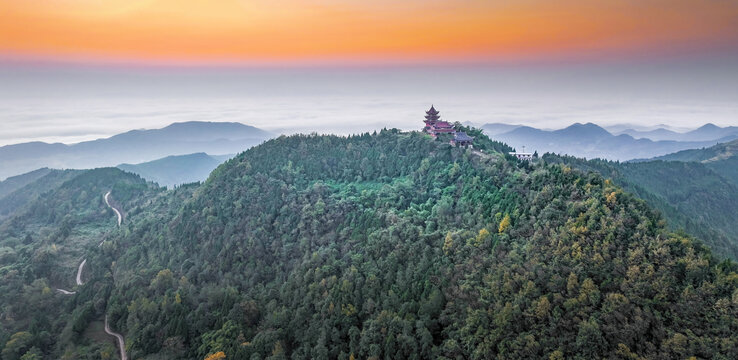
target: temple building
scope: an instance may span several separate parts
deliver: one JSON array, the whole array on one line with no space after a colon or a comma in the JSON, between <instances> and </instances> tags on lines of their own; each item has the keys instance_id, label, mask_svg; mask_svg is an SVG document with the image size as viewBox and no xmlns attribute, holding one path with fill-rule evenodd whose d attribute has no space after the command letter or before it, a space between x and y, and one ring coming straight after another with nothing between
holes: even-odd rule
<instances>
[{"instance_id":1,"label":"temple building","mask_svg":"<svg viewBox=\"0 0 738 360\"><path fill-rule=\"evenodd\" d=\"M471 146L473 141L473 137L468 136L465 132L456 132L453 139L450 140L450 144L454 146L458 145L461 146Z\"/></svg>"},{"instance_id":2,"label":"temple building","mask_svg":"<svg viewBox=\"0 0 738 360\"><path fill-rule=\"evenodd\" d=\"M456 132L452 124L449 123L440 119L439 113L432 105L430 109L426 113L424 123L425 121L425 126L423 131L427 133L433 137L435 137L439 134L452 134Z\"/></svg>"}]
</instances>

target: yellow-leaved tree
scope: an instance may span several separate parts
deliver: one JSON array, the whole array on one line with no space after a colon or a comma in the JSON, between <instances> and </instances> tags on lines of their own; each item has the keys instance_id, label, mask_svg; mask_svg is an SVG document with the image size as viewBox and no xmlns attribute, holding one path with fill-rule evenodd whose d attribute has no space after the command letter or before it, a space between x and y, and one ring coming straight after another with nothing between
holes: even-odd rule
<instances>
[{"instance_id":1,"label":"yellow-leaved tree","mask_svg":"<svg viewBox=\"0 0 738 360\"><path fill-rule=\"evenodd\" d=\"M454 244L453 237L451 233L452 232L448 232L446 236L444 241L443 248L444 254L448 255L449 253L452 249Z\"/></svg>"},{"instance_id":2,"label":"yellow-leaved tree","mask_svg":"<svg viewBox=\"0 0 738 360\"><path fill-rule=\"evenodd\" d=\"M488 239L490 235L489 231L485 228L482 228L475 239L474 244L475 248L480 246Z\"/></svg>"},{"instance_id":3,"label":"yellow-leaved tree","mask_svg":"<svg viewBox=\"0 0 738 360\"><path fill-rule=\"evenodd\" d=\"M219 352L214 353L207 356L204 360L216 360L225 359L226 357L225 353L223 351L219 351Z\"/></svg>"},{"instance_id":4,"label":"yellow-leaved tree","mask_svg":"<svg viewBox=\"0 0 738 360\"><path fill-rule=\"evenodd\" d=\"M505 232L510 226L511 224L511 219L509 215L505 215L505 216L500 223L499 226L498 232L501 233Z\"/></svg>"}]
</instances>

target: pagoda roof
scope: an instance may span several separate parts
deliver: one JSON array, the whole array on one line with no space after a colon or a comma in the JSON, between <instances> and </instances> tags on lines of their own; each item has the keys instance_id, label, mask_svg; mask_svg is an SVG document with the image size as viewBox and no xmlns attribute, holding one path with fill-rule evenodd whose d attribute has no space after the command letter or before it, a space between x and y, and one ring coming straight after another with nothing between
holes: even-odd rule
<instances>
[{"instance_id":1,"label":"pagoda roof","mask_svg":"<svg viewBox=\"0 0 738 360\"><path fill-rule=\"evenodd\" d=\"M435 109L433 105L432 105L430 109L427 111L425 112L428 114L438 114L439 112Z\"/></svg>"},{"instance_id":2,"label":"pagoda roof","mask_svg":"<svg viewBox=\"0 0 738 360\"><path fill-rule=\"evenodd\" d=\"M454 140L459 141L472 141L473 139L474 138L469 136L464 132L457 132L455 135Z\"/></svg>"},{"instance_id":3,"label":"pagoda roof","mask_svg":"<svg viewBox=\"0 0 738 360\"><path fill-rule=\"evenodd\" d=\"M437 121L433 126L433 127L438 128L451 128L454 126L448 122L444 121Z\"/></svg>"}]
</instances>

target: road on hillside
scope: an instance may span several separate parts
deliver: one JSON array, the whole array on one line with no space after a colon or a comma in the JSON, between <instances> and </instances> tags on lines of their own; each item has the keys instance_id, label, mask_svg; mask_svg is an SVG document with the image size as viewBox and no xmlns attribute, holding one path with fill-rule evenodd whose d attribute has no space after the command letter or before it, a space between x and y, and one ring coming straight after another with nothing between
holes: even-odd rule
<instances>
[{"instance_id":1,"label":"road on hillside","mask_svg":"<svg viewBox=\"0 0 738 360\"><path fill-rule=\"evenodd\" d=\"M121 334L113 332L110 328L108 322L108 316L105 315L104 329L106 333L115 337L117 341L120 352L120 360L128 360L125 348L125 344L123 336ZM119 228L122 222L122 215L120 211L111 205L109 199L111 191L108 191L104 196L105 203L116 213ZM87 260L83 259L78 268L76 279L76 284L79 286L83 285L82 278L82 272ZM67 295L74 295L76 292L66 290L57 288L56 290L62 294Z\"/></svg>"},{"instance_id":2,"label":"road on hillside","mask_svg":"<svg viewBox=\"0 0 738 360\"><path fill-rule=\"evenodd\" d=\"M121 360L127 360L127 355L125 350L125 346L124 339L122 335L114 332L110 329L108 321L108 317L106 314L105 318L104 327L105 332L110 335L114 336L117 340L120 351L120 356Z\"/></svg>"},{"instance_id":3,"label":"road on hillside","mask_svg":"<svg viewBox=\"0 0 738 360\"><path fill-rule=\"evenodd\" d=\"M122 216L121 212L110 204L109 199L112 191L108 191L104 196L104 200L107 206L111 208L115 212L117 216L118 226L120 226L122 222ZM83 260L78 267L76 278L76 285L83 285L82 278L82 272L84 267L86 263L86 259ZM76 293L76 292L66 290L57 288L56 290L65 295L72 295ZM101 242L99 246L103 244Z\"/></svg>"},{"instance_id":4,"label":"road on hillside","mask_svg":"<svg viewBox=\"0 0 738 360\"><path fill-rule=\"evenodd\" d=\"M120 211L116 208L111 205L109 201L109 197L111 193L111 191L109 191L104 195L104 199L108 207L109 207L116 213L118 221L118 226L120 226L122 222L122 215Z\"/></svg>"},{"instance_id":5,"label":"road on hillside","mask_svg":"<svg viewBox=\"0 0 738 360\"><path fill-rule=\"evenodd\" d=\"M86 259L84 259L80 264L78 268L78 271L76 277L76 284L79 285L83 285L82 278L81 279L83 269L85 264L86 264Z\"/></svg>"},{"instance_id":6,"label":"road on hillside","mask_svg":"<svg viewBox=\"0 0 738 360\"><path fill-rule=\"evenodd\" d=\"M127 355L125 349L125 344L124 339L122 335L114 332L110 329L108 322L108 317L106 314L105 319L105 332L113 336L117 339L120 352L120 360L127 360ZM110 201L109 199L112 191L108 191L104 196L105 204L110 208L116 213L117 217L117 224L120 228L123 219L121 211L115 207L111 205Z\"/></svg>"}]
</instances>

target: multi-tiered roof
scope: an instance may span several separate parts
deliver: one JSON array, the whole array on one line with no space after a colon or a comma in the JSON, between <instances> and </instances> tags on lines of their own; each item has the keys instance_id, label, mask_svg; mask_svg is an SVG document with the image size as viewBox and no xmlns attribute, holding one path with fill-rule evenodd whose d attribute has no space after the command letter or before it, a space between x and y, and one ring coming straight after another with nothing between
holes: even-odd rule
<instances>
[{"instance_id":1,"label":"multi-tiered roof","mask_svg":"<svg viewBox=\"0 0 738 360\"><path fill-rule=\"evenodd\" d=\"M424 123L425 121L425 126L423 131L435 137L439 134L447 133L450 134L454 133L455 131L453 127L450 123L440 120L439 112L432 105L430 109L426 112Z\"/></svg>"},{"instance_id":2,"label":"multi-tiered roof","mask_svg":"<svg viewBox=\"0 0 738 360\"><path fill-rule=\"evenodd\" d=\"M430 109L426 111L425 120L426 123L440 121L440 119L439 112L435 109L433 105L432 105Z\"/></svg>"}]
</instances>

